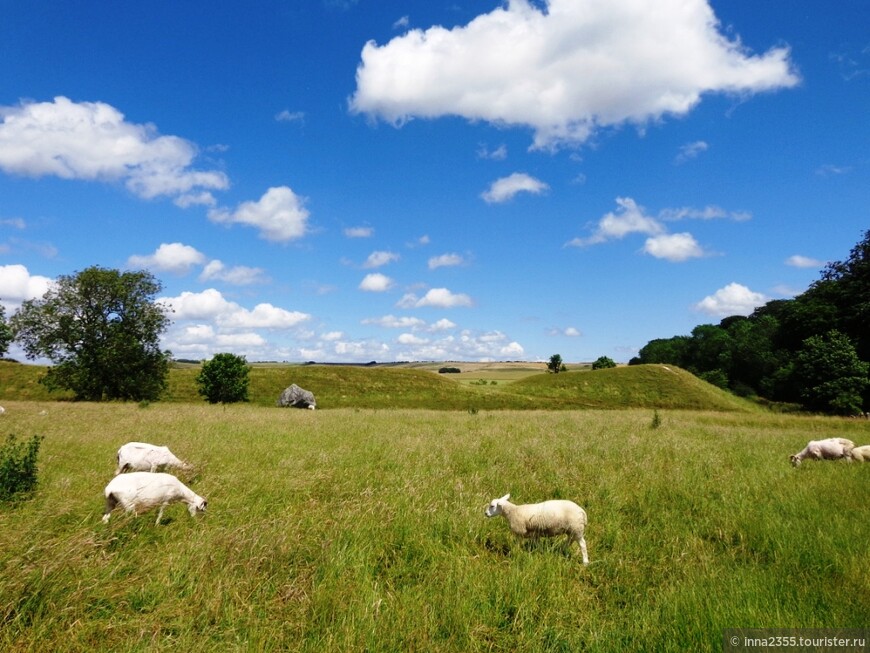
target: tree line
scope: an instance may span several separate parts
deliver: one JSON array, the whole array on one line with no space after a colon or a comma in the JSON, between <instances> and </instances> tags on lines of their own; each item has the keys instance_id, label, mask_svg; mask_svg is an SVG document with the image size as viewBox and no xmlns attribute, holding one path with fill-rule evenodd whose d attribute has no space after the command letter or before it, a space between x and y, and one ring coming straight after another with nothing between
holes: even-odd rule
<instances>
[{"instance_id":1,"label":"tree line","mask_svg":"<svg viewBox=\"0 0 870 653\"><path fill-rule=\"evenodd\" d=\"M870 233L869 229L851 251L847 260L829 263L805 292L791 299L769 301L748 316L730 316L715 324L697 325L690 334L650 341L629 364L665 363L679 366L716 385L742 396L757 396L771 401L793 403L812 411L845 415L858 414L870 410Z\"/></svg>"}]
</instances>

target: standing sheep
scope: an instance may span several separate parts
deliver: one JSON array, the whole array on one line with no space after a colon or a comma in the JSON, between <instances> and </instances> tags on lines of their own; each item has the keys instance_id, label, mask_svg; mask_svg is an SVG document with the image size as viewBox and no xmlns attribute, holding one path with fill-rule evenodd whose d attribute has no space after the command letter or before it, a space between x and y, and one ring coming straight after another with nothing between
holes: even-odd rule
<instances>
[{"instance_id":1,"label":"standing sheep","mask_svg":"<svg viewBox=\"0 0 870 653\"><path fill-rule=\"evenodd\" d=\"M790 456L791 464L795 467L799 467L803 459L808 458L816 460L834 460L844 458L850 461L850 454L855 445L853 441L843 438L829 438L824 440L810 441L804 449L798 453Z\"/></svg>"},{"instance_id":2,"label":"standing sheep","mask_svg":"<svg viewBox=\"0 0 870 653\"><path fill-rule=\"evenodd\" d=\"M114 473L115 477L122 472L133 471L147 471L154 472L161 468L177 468L187 470L191 468L189 464L179 459L165 446L161 446L140 442L130 442L121 446L117 453L117 466Z\"/></svg>"},{"instance_id":3,"label":"standing sheep","mask_svg":"<svg viewBox=\"0 0 870 653\"><path fill-rule=\"evenodd\" d=\"M870 462L870 445L864 445L853 448L851 452L851 458L856 461L861 462Z\"/></svg>"},{"instance_id":4,"label":"standing sheep","mask_svg":"<svg viewBox=\"0 0 870 653\"><path fill-rule=\"evenodd\" d=\"M487 517L504 516L508 522L511 530L516 536L527 537L567 535L569 546L572 540L579 544L584 565L589 563L585 538L585 529L587 522L586 512L574 502L566 500L550 500L535 504L516 505L509 501L510 493L500 498L492 500L484 512Z\"/></svg>"},{"instance_id":5,"label":"standing sheep","mask_svg":"<svg viewBox=\"0 0 870 653\"><path fill-rule=\"evenodd\" d=\"M187 503L190 516L206 511L207 501L192 491L174 476L166 473L134 472L117 476L111 480L104 490L106 501L104 514L102 518L103 523L108 523L113 509L119 505L126 511L138 514L160 506L155 525L159 525L165 506L179 502Z\"/></svg>"}]
</instances>

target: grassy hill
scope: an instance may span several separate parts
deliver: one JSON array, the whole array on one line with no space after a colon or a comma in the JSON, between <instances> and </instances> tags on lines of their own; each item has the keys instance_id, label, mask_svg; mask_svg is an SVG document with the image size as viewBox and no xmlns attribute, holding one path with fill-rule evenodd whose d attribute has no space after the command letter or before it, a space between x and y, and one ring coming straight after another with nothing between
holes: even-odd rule
<instances>
[{"instance_id":1,"label":"grassy hill","mask_svg":"<svg viewBox=\"0 0 870 653\"><path fill-rule=\"evenodd\" d=\"M408 365L371 366L254 364L251 369L249 395L251 405L272 406L282 390L293 383L314 392L320 409L351 408L370 409L417 408L461 410L617 408L630 407L738 411L754 410L754 405L719 389L678 368L659 365L635 366L593 371L586 369L553 375L541 372L532 365L521 372L514 368L471 369L460 374L437 374L437 366L427 368ZM69 393L49 394L37 381L44 367L4 362L0 365L0 400L37 400L70 399ZM168 391L163 401L175 403L198 403L204 400L197 394L196 379L200 366L184 364L172 367L168 380Z\"/></svg>"}]
</instances>

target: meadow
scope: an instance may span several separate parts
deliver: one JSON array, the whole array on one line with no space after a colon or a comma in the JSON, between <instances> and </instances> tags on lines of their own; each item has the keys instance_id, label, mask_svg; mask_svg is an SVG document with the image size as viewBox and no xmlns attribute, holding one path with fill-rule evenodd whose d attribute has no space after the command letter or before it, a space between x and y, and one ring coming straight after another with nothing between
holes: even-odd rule
<instances>
[{"instance_id":1,"label":"meadow","mask_svg":"<svg viewBox=\"0 0 870 653\"><path fill-rule=\"evenodd\" d=\"M263 402L225 406L181 401L136 405L3 399L0 434L43 435L38 491L33 498L0 509L0 651L720 651L725 627L867 627L870 613L869 519L870 465L810 461L793 470L787 458L812 438L839 436L870 444L869 422L744 410L657 408L515 410L339 407L314 411L278 409ZM153 513L137 517L117 513L102 525L103 488L111 477L117 447L130 439L165 444L196 467L181 477L210 503L206 514L191 519L183 505L168 507L158 527ZM485 504L509 491L517 503L569 497L587 508L590 566L560 540L518 541L502 519L485 519Z\"/></svg>"}]
</instances>

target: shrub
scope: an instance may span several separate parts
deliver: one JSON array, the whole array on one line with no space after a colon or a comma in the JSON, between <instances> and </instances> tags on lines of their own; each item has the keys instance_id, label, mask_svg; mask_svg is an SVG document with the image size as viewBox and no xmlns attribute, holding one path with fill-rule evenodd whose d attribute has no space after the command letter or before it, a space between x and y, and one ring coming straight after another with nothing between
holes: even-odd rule
<instances>
[{"instance_id":1,"label":"shrub","mask_svg":"<svg viewBox=\"0 0 870 653\"><path fill-rule=\"evenodd\" d=\"M218 353L211 360L203 364L201 372L197 375L196 380L199 394L206 398L209 403L234 403L248 400L249 368L244 357L229 353Z\"/></svg>"},{"instance_id":2,"label":"shrub","mask_svg":"<svg viewBox=\"0 0 870 653\"><path fill-rule=\"evenodd\" d=\"M9 433L6 444L0 450L0 500L7 501L32 493L37 485L37 459L42 437L35 435L27 442L17 443L15 435Z\"/></svg>"},{"instance_id":3,"label":"shrub","mask_svg":"<svg viewBox=\"0 0 870 653\"><path fill-rule=\"evenodd\" d=\"M438 372L442 374L449 373L461 373L461 369L454 367L443 367L438 370Z\"/></svg>"},{"instance_id":4,"label":"shrub","mask_svg":"<svg viewBox=\"0 0 870 653\"><path fill-rule=\"evenodd\" d=\"M617 367L616 362L609 358L610 357L602 356L592 363L592 368L593 370L613 368Z\"/></svg>"}]
</instances>

